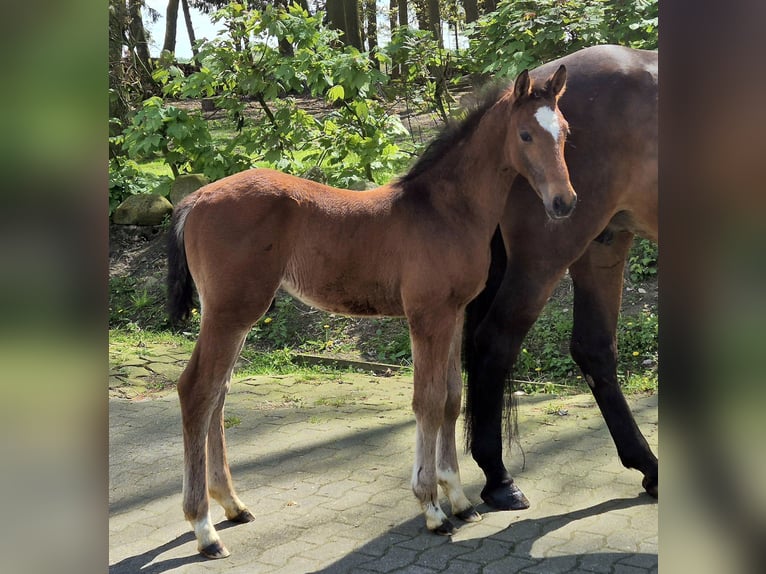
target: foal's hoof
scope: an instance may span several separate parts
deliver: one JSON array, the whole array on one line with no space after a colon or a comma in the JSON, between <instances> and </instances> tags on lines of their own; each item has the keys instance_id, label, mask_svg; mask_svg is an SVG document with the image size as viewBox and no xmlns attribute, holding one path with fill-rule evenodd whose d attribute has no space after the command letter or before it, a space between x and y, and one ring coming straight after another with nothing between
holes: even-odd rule
<instances>
[{"instance_id":1,"label":"foal's hoof","mask_svg":"<svg viewBox=\"0 0 766 574\"><path fill-rule=\"evenodd\" d=\"M648 494L655 498L658 498L658 476L648 476L648 475L643 478L642 485Z\"/></svg>"},{"instance_id":2,"label":"foal's hoof","mask_svg":"<svg viewBox=\"0 0 766 574\"><path fill-rule=\"evenodd\" d=\"M200 553L206 557L212 559L216 559L228 557L230 553L226 548L220 541L217 541L201 549Z\"/></svg>"},{"instance_id":3,"label":"foal's hoof","mask_svg":"<svg viewBox=\"0 0 766 574\"><path fill-rule=\"evenodd\" d=\"M247 509L243 509L242 511L235 516L228 519L232 522L239 523L246 523L254 521L255 519L254 515Z\"/></svg>"},{"instance_id":4,"label":"foal's hoof","mask_svg":"<svg viewBox=\"0 0 766 574\"><path fill-rule=\"evenodd\" d=\"M433 530L431 531L437 534L447 536L454 534L455 529L454 525L448 520L444 520L443 523Z\"/></svg>"},{"instance_id":5,"label":"foal's hoof","mask_svg":"<svg viewBox=\"0 0 766 574\"><path fill-rule=\"evenodd\" d=\"M521 510L529 508L530 504L526 497L514 483L502 484L495 488L491 489L487 486L481 491L481 497L485 503L494 508L500 510Z\"/></svg>"},{"instance_id":6,"label":"foal's hoof","mask_svg":"<svg viewBox=\"0 0 766 574\"><path fill-rule=\"evenodd\" d=\"M454 515L459 519L469 523L473 522L477 522L482 520L482 516L477 512L472 505L464 510L457 513Z\"/></svg>"}]
</instances>

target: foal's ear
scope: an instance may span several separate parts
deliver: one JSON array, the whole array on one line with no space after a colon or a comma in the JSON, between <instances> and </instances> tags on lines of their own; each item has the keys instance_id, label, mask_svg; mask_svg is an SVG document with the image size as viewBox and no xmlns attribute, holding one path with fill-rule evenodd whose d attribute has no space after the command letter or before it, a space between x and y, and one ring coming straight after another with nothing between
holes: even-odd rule
<instances>
[{"instance_id":1,"label":"foal's ear","mask_svg":"<svg viewBox=\"0 0 766 574\"><path fill-rule=\"evenodd\" d=\"M516 101L523 97L527 96L530 92L531 87L528 70L524 69L517 77L514 83L514 95Z\"/></svg>"},{"instance_id":2,"label":"foal's ear","mask_svg":"<svg viewBox=\"0 0 766 574\"><path fill-rule=\"evenodd\" d=\"M567 71L565 66L561 65L558 69L546 82L545 91L557 99L564 93L566 85L567 75Z\"/></svg>"}]
</instances>

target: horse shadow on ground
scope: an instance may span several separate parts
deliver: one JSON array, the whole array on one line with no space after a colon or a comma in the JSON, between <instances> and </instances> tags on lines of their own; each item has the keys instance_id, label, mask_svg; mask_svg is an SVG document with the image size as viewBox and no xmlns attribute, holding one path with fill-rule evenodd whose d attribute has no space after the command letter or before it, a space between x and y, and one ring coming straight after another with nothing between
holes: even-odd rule
<instances>
[{"instance_id":1,"label":"horse shadow on ground","mask_svg":"<svg viewBox=\"0 0 766 574\"><path fill-rule=\"evenodd\" d=\"M211 562L199 553L191 555L159 561L160 562L152 563L157 557L170 550L189 543L196 542L195 535L191 530L161 545L138 555L129 557L109 566L109 574L115 574L130 573L155 574L166 572L187 564ZM223 520L215 525L216 530L220 532L238 524L227 520Z\"/></svg>"},{"instance_id":2,"label":"horse shadow on ground","mask_svg":"<svg viewBox=\"0 0 766 574\"><path fill-rule=\"evenodd\" d=\"M643 493L634 498L612 499L587 508L551 516L515 521L502 531L472 539L456 541L426 533L420 515L393 527L389 531L326 567L314 571L310 574L337 574L381 571L404 573L413 572L451 572L464 574L474 572L511 574L518 572L587 572L612 571L615 563L624 562L626 567L651 572L657 572L658 554L627 552L588 552L548 557L533 556L531 552L535 542L569 523L589 517L642 505L656 503L654 499ZM164 553L194 540L193 532L187 532L162 545L141 554L127 558L110 566L110 574L137 572L148 574L160 574L192 563L210 563L207 559L198 554L152 562ZM237 525L224 519L215 526L219 532ZM493 512L485 504L477 508L484 513ZM514 541L514 532L520 533L520 540Z\"/></svg>"},{"instance_id":3,"label":"horse shadow on ground","mask_svg":"<svg viewBox=\"0 0 766 574\"><path fill-rule=\"evenodd\" d=\"M395 527L388 532L330 565L312 572L311 574L371 573L377 571L405 573L412 572L443 572L467 574L473 572L508 574L516 573L593 572L611 572L617 562L624 562L627 570L653 572L658 571L658 554L636 552L587 552L549 557L532 556L532 547L538 540L572 522L610 512L648 504L656 504L656 500L644 493L635 497L608 500L590 507L560 514L531 519L524 519L512 522L503 531L467 540L454 540L424 532L422 516L418 516ZM484 515L494 510L483 504L476 508ZM514 532L521 533L520 540L514 541ZM472 525L460 525L467 529Z\"/></svg>"}]
</instances>

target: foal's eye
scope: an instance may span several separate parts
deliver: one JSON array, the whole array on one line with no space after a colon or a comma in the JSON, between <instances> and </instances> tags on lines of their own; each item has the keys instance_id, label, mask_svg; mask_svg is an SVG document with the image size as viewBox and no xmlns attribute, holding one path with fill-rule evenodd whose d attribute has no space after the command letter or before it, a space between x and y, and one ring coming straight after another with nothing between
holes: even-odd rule
<instances>
[{"instance_id":1,"label":"foal's eye","mask_svg":"<svg viewBox=\"0 0 766 574\"><path fill-rule=\"evenodd\" d=\"M522 141L526 142L530 142L532 141L532 137L528 132L524 131L520 133L520 137Z\"/></svg>"}]
</instances>

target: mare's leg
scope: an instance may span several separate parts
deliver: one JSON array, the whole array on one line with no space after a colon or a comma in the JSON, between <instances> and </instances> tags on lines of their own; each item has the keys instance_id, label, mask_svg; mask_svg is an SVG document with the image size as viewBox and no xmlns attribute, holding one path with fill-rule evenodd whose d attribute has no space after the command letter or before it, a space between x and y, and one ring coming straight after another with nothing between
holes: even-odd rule
<instances>
[{"instance_id":1,"label":"mare's leg","mask_svg":"<svg viewBox=\"0 0 766 574\"><path fill-rule=\"evenodd\" d=\"M438 482L444 490L450 501L453 514L462 520L469 522L481 521L481 516L475 509L464 493L461 482L457 457L455 434L456 421L460 413L463 381L460 357L460 351L462 340L462 315L456 327L456 331L453 339L447 375L447 396L444 414L444 419L437 437L437 474Z\"/></svg>"},{"instance_id":2,"label":"mare's leg","mask_svg":"<svg viewBox=\"0 0 766 574\"><path fill-rule=\"evenodd\" d=\"M501 284L486 314L477 326L467 329L466 349L470 348L466 363L468 391L467 415L470 419L469 442L472 456L485 474L486 484L480 495L489 506L503 510L517 510L529 508L529 501L515 484L502 460L502 435L505 382L518 356L524 338L538 317L553 289L565 270L542 267L535 262L510 259ZM469 321L477 321L471 318L471 310L469 305Z\"/></svg>"},{"instance_id":3,"label":"mare's leg","mask_svg":"<svg viewBox=\"0 0 766 574\"><path fill-rule=\"evenodd\" d=\"M224 429L224 409L225 395L229 390L232 371L230 371L225 384L225 391L221 396L211 419L208 437L208 493L224 508L226 517L234 522L243 523L253 521L254 517L237 496L234 489L227 457ZM241 351L245 338L243 337L239 347L238 356Z\"/></svg>"},{"instance_id":4,"label":"mare's leg","mask_svg":"<svg viewBox=\"0 0 766 574\"><path fill-rule=\"evenodd\" d=\"M209 558L222 558L230 554L223 545L212 523L209 511L207 476L207 454L208 434L215 412L222 408L228 379L241 347L242 341L247 331L239 324L234 325L215 316L207 311L203 317L198 340L189 363L179 379L178 388L182 417L184 444L184 459L183 508L185 516L192 524L198 543L198 550Z\"/></svg>"},{"instance_id":5,"label":"mare's leg","mask_svg":"<svg viewBox=\"0 0 766 574\"><path fill-rule=\"evenodd\" d=\"M581 369L592 391L616 445L621 462L625 467L637 469L644 474L643 485L648 493L656 497L658 493L658 461L638 427L624 397L617 379L617 360L616 327L621 302L624 264L634 235L627 232L613 233L612 241L606 243L592 242L584 255L569 267L574 286L574 323L570 353Z\"/></svg>"},{"instance_id":6,"label":"mare's leg","mask_svg":"<svg viewBox=\"0 0 766 574\"><path fill-rule=\"evenodd\" d=\"M436 465L437 451L437 435L443 423L447 401L447 368L452 340L457 324L457 317L454 313L446 312L439 316L431 315L427 317L409 317L410 330L414 368L414 388L412 405L416 420L416 448L412 479L412 489L424 512L428 529L439 534L451 534L455 529L439 505L438 498L438 481Z\"/></svg>"}]
</instances>

